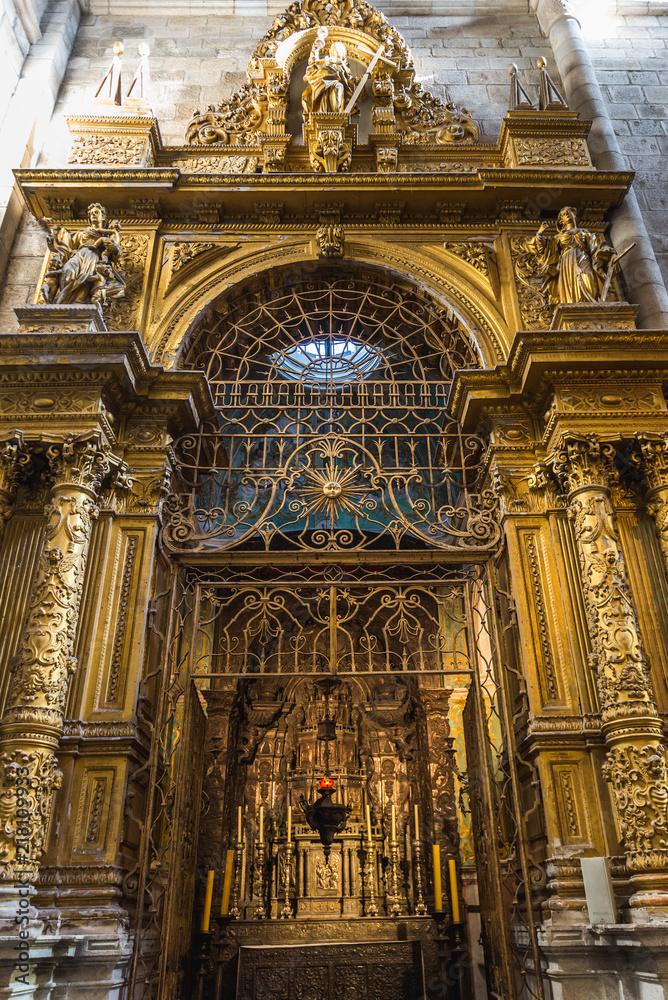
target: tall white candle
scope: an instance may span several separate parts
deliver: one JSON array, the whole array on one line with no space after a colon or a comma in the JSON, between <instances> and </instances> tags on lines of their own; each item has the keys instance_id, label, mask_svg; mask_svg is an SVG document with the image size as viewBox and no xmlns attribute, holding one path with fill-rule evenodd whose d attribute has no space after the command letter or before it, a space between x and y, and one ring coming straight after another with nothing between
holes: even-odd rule
<instances>
[{"instance_id":1,"label":"tall white candle","mask_svg":"<svg viewBox=\"0 0 668 1000\"><path fill-rule=\"evenodd\" d=\"M414 809L414 817L415 839L419 841L419 819L418 806L419 805L415 804Z\"/></svg>"},{"instance_id":2,"label":"tall white candle","mask_svg":"<svg viewBox=\"0 0 668 1000\"><path fill-rule=\"evenodd\" d=\"M258 843L263 845L264 841L264 807L262 806L260 807L259 822L259 830Z\"/></svg>"},{"instance_id":3,"label":"tall white candle","mask_svg":"<svg viewBox=\"0 0 668 1000\"><path fill-rule=\"evenodd\" d=\"M243 835L242 830L242 808L240 805L238 808L238 829L237 842L241 843Z\"/></svg>"},{"instance_id":4,"label":"tall white candle","mask_svg":"<svg viewBox=\"0 0 668 1000\"><path fill-rule=\"evenodd\" d=\"M292 828L292 808L290 804L288 804L287 819L287 840L288 844L291 840Z\"/></svg>"},{"instance_id":5,"label":"tall white candle","mask_svg":"<svg viewBox=\"0 0 668 1000\"><path fill-rule=\"evenodd\" d=\"M367 802L366 809L366 816L367 834L368 842L372 844L372 831L371 824L370 807Z\"/></svg>"}]
</instances>

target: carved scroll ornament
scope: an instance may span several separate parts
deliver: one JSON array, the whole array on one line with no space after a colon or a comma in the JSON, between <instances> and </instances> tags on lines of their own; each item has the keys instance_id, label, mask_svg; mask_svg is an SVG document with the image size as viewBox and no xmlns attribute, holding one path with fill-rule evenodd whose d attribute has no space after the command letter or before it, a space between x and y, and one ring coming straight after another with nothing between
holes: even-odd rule
<instances>
[{"instance_id":1,"label":"carved scroll ornament","mask_svg":"<svg viewBox=\"0 0 668 1000\"><path fill-rule=\"evenodd\" d=\"M613 788L621 818L621 830L626 845L633 853L630 862L631 869L641 869L665 865L665 847L656 852L656 844L668 844L668 773L665 748L654 743L642 747L630 746L617 746L609 751L604 769L604 776Z\"/></svg>"},{"instance_id":2,"label":"carved scroll ornament","mask_svg":"<svg viewBox=\"0 0 668 1000\"><path fill-rule=\"evenodd\" d=\"M31 455L24 445L23 437L20 431L14 431L0 439L0 539L5 525L12 512L17 488L21 479L30 469L32 465Z\"/></svg>"}]
</instances>

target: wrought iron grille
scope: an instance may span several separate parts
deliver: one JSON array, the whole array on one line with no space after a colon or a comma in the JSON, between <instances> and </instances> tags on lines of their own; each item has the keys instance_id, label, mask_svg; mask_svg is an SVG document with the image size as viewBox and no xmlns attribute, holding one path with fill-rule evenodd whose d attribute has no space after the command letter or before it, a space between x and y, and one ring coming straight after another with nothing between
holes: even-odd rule
<instances>
[{"instance_id":1,"label":"wrought iron grille","mask_svg":"<svg viewBox=\"0 0 668 1000\"><path fill-rule=\"evenodd\" d=\"M479 365L474 350L457 320L425 297L389 284L377 274L327 272L310 281L246 293L211 316L195 337L183 362L205 370L217 403L217 419L175 442L176 469L183 488L165 503L164 544L173 551L206 552L232 548L322 550L435 548L445 550L490 550L499 538L494 494L476 491L484 440L464 433L445 411L454 370Z\"/></svg>"},{"instance_id":2,"label":"wrought iron grille","mask_svg":"<svg viewBox=\"0 0 668 1000\"><path fill-rule=\"evenodd\" d=\"M429 584L327 584L304 586L284 585L205 588L202 593L199 652L196 671L200 676L277 674L301 676L307 674L375 674L383 672L405 672L467 674L470 670L465 630L464 583L436 589Z\"/></svg>"}]
</instances>

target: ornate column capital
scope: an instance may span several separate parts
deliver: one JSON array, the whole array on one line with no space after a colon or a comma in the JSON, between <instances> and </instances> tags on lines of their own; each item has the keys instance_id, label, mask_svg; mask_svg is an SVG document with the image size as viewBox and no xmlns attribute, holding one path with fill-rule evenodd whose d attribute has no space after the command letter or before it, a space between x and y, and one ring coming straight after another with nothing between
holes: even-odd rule
<instances>
[{"instance_id":1,"label":"ornate column capital","mask_svg":"<svg viewBox=\"0 0 668 1000\"><path fill-rule=\"evenodd\" d=\"M668 488L668 434L660 435L652 435L637 433L635 437L635 459L641 470L650 492L650 497L656 491Z\"/></svg>"},{"instance_id":2,"label":"ornate column capital","mask_svg":"<svg viewBox=\"0 0 668 1000\"><path fill-rule=\"evenodd\" d=\"M27 450L21 430L14 429L0 436L0 535L5 523L11 515L15 498L16 490L20 481L30 470L32 466L31 453Z\"/></svg>"},{"instance_id":3,"label":"ornate column capital","mask_svg":"<svg viewBox=\"0 0 668 1000\"><path fill-rule=\"evenodd\" d=\"M81 434L68 434L64 439L45 443L52 492L65 488L74 488L84 491L92 499L96 498L101 488L103 480L120 464L120 460L113 458L107 439L99 429Z\"/></svg>"},{"instance_id":4,"label":"ornate column capital","mask_svg":"<svg viewBox=\"0 0 668 1000\"><path fill-rule=\"evenodd\" d=\"M613 443L603 440L596 434L578 434L566 432L551 457L551 462L554 472L570 495L581 489L593 488L609 491L617 476L615 465L616 450Z\"/></svg>"}]
</instances>

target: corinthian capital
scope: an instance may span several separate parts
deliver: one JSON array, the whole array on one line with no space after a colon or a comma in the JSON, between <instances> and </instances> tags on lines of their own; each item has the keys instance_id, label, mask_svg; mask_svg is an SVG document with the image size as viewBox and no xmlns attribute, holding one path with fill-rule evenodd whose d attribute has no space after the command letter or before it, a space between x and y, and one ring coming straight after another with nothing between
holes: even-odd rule
<instances>
[{"instance_id":1,"label":"corinthian capital","mask_svg":"<svg viewBox=\"0 0 668 1000\"><path fill-rule=\"evenodd\" d=\"M637 434L636 439L637 450L636 458L650 491L668 488L668 434L656 436Z\"/></svg>"},{"instance_id":2,"label":"corinthian capital","mask_svg":"<svg viewBox=\"0 0 668 1000\"><path fill-rule=\"evenodd\" d=\"M555 473L569 493L588 487L608 489L616 480L615 459L616 452L613 444L603 441L595 434L578 435L567 432L562 438L560 446L552 456L552 464Z\"/></svg>"},{"instance_id":3,"label":"corinthian capital","mask_svg":"<svg viewBox=\"0 0 668 1000\"><path fill-rule=\"evenodd\" d=\"M80 435L70 434L63 441L54 442L47 447L46 454L50 467L50 474L53 489L60 486L75 487L87 491L93 498L97 496L103 481L112 468L113 460L108 443L99 430Z\"/></svg>"},{"instance_id":4,"label":"corinthian capital","mask_svg":"<svg viewBox=\"0 0 668 1000\"><path fill-rule=\"evenodd\" d=\"M21 431L14 430L0 437L0 531L11 515L17 487L20 481L30 470L32 462L30 453L26 449Z\"/></svg>"}]
</instances>

